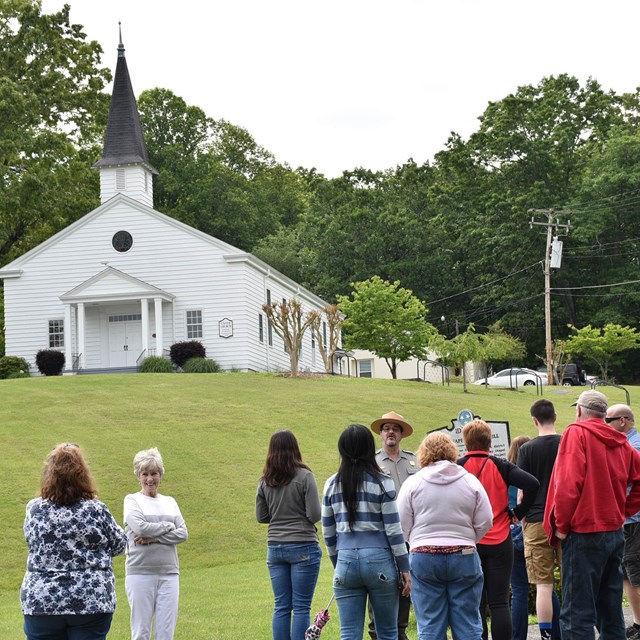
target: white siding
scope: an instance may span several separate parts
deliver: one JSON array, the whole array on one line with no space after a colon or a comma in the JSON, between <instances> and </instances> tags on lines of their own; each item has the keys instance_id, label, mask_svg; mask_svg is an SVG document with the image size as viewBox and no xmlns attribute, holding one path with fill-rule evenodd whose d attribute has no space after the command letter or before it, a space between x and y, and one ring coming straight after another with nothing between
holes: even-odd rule
<instances>
[{"instance_id":1,"label":"white siding","mask_svg":"<svg viewBox=\"0 0 640 640\"><path fill-rule=\"evenodd\" d=\"M441 378L441 370L437 367L427 364L425 370L425 361L412 358L411 359L397 364L397 379L404 379L406 380L419 378L424 379L425 374L428 381L435 382L439 382ZM386 362L383 358L379 358L372 352L365 350L354 350L353 355L358 364L362 361L371 361L371 377L375 378L390 379L392 378L391 372ZM350 360L350 370L351 376L359 375L359 371L355 371L353 359ZM436 355L430 352L429 359L435 359ZM346 363L343 371L346 375Z\"/></svg>"},{"instance_id":2,"label":"white siding","mask_svg":"<svg viewBox=\"0 0 640 640\"><path fill-rule=\"evenodd\" d=\"M268 275L264 275L247 265L246 286L248 304L246 308L249 330L247 339L249 368L253 370L290 371L290 362L288 354L284 350L283 340L273 331L273 346L268 345L268 322L264 315L264 343L259 342L258 314L262 313L262 305L267 302L266 290L271 290L271 304L281 303L283 299L297 298L302 301L304 314L313 309L320 311L321 307L312 305L301 298L298 290L283 284ZM315 365L312 358L311 343L311 328L304 335L302 351L302 357L299 364L301 370L307 370L319 372L324 371L321 355L316 352Z\"/></svg>"},{"instance_id":3,"label":"white siding","mask_svg":"<svg viewBox=\"0 0 640 640\"><path fill-rule=\"evenodd\" d=\"M274 345L268 348L266 317L264 326L265 342L261 344L258 337L258 314L264 301L266 288L271 288L274 303L298 294L294 286L277 282L246 261L229 262L222 256L245 255L240 251L155 214L135 207L124 199L118 199L74 225L67 233L63 232L8 267L23 269L21 277L5 279L6 354L22 356L32 363L38 350L48 347L48 320L64 317L64 306L59 297L105 270L107 265L175 297L172 303L163 301L163 348L168 349L174 342L186 340L186 310L201 309L203 324L203 341L209 355L225 369L236 368L243 370L289 370L289 360L280 338L274 334ZM139 300L111 302L88 302L85 306L85 334L84 356L86 369L104 367L109 365L109 314L141 313ZM91 285L91 294L124 295L138 292L140 286L112 273ZM120 253L112 248L112 236L122 229L133 236L133 246L128 252ZM155 319L154 302L149 298L149 348L155 348ZM233 336L225 339L219 335L219 321L228 317L233 323ZM301 368L311 369L310 333L305 338ZM75 337L76 313L72 306L72 329ZM315 370L322 371L322 358L317 357ZM74 343L69 351L78 352L78 345ZM312 307L303 300L306 312Z\"/></svg>"},{"instance_id":4,"label":"white siding","mask_svg":"<svg viewBox=\"0 0 640 640\"><path fill-rule=\"evenodd\" d=\"M133 166L113 167L105 167L100 169L100 198L102 203L106 202L118 193L122 193L152 208L153 204L153 185L151 172L142 165L131 165ZM124 172L124 188L121 188L121 180L117 172Z\"/></svg>"}]
</instances>

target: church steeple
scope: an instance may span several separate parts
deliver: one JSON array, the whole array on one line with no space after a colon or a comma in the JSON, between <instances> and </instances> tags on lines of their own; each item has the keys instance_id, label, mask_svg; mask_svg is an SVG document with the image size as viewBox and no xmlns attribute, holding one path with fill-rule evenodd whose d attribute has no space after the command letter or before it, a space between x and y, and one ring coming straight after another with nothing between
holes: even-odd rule
<instances>
[{"instance_id":1,"label":"church steeple","mask_svg":"<svg viewBox=\"0 0 640 640\"><path fill-rule=\"evenodd\" d=\"M127 66L120 24L119 26L120 36L117 61L107 127L102 158L93 166L100 170L101 201L105 202L117 193L123 193L149 206L153 206L152 174L158 173L150 164L141 126L138 109Z\"/></svg>"}]
</instances>

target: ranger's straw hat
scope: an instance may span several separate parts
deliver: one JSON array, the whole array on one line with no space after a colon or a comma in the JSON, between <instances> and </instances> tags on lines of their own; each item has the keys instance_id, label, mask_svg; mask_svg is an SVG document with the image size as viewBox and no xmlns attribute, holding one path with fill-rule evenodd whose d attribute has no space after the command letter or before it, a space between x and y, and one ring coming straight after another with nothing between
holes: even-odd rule
<instances>
[{"instance_id":1,"label":"ranger's straw hat","mask_svg":"<svg viewBox=\"0 0 640 640\"><path fill-rule=\"evenodd\" d=\"M404 420L403 416L395 412L392 411L385 414L379 419L373 422L370 427L373 432L380 435L381 426L385 424L394 424L399 425L402 429L403 437L407 437L413 434L413 429L409 423Z\"/></svg>"}]
</instances>

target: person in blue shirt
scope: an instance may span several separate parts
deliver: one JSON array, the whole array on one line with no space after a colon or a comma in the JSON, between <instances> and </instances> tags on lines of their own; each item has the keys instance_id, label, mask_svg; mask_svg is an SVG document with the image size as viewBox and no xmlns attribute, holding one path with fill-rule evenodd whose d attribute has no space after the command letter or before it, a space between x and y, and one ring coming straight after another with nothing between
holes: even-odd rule
<instances>
[{"instance_id":1,"label":"person in blue shirt","mask_svg":"<svg viewBox=\"0 0 640 640\"><path fill-rule=\"evenodd\" d=\"M626 629L626 636L628 640L640 640L640 512L625 519L623 528L624 532L624 546L622 566L624 579L623 588L633 614L633 624ZM629 406L622 404L615 404L608 408L605 421L616 430L626 434L629 444L640 452L640 435L635 427L634 415Z\"/></svg>"}]
</instances>

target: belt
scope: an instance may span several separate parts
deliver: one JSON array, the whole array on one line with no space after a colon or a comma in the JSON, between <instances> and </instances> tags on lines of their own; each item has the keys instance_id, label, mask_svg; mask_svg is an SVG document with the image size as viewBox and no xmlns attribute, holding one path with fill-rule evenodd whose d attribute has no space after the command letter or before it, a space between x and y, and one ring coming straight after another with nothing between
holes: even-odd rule
<instances>
[{"instance_id":1,"label":"belt","mask_svg":"<svg viewBox=\"0 0 640 640\"><path fill-rule=\"evenodd\" d=\"M442 554L450 554L459 552L470 549L474 549L474 547L469 545L442 546L432 545L425 545L423 546L419 546L411 549L412 553Z\"/></svg>"}]
</instances>

